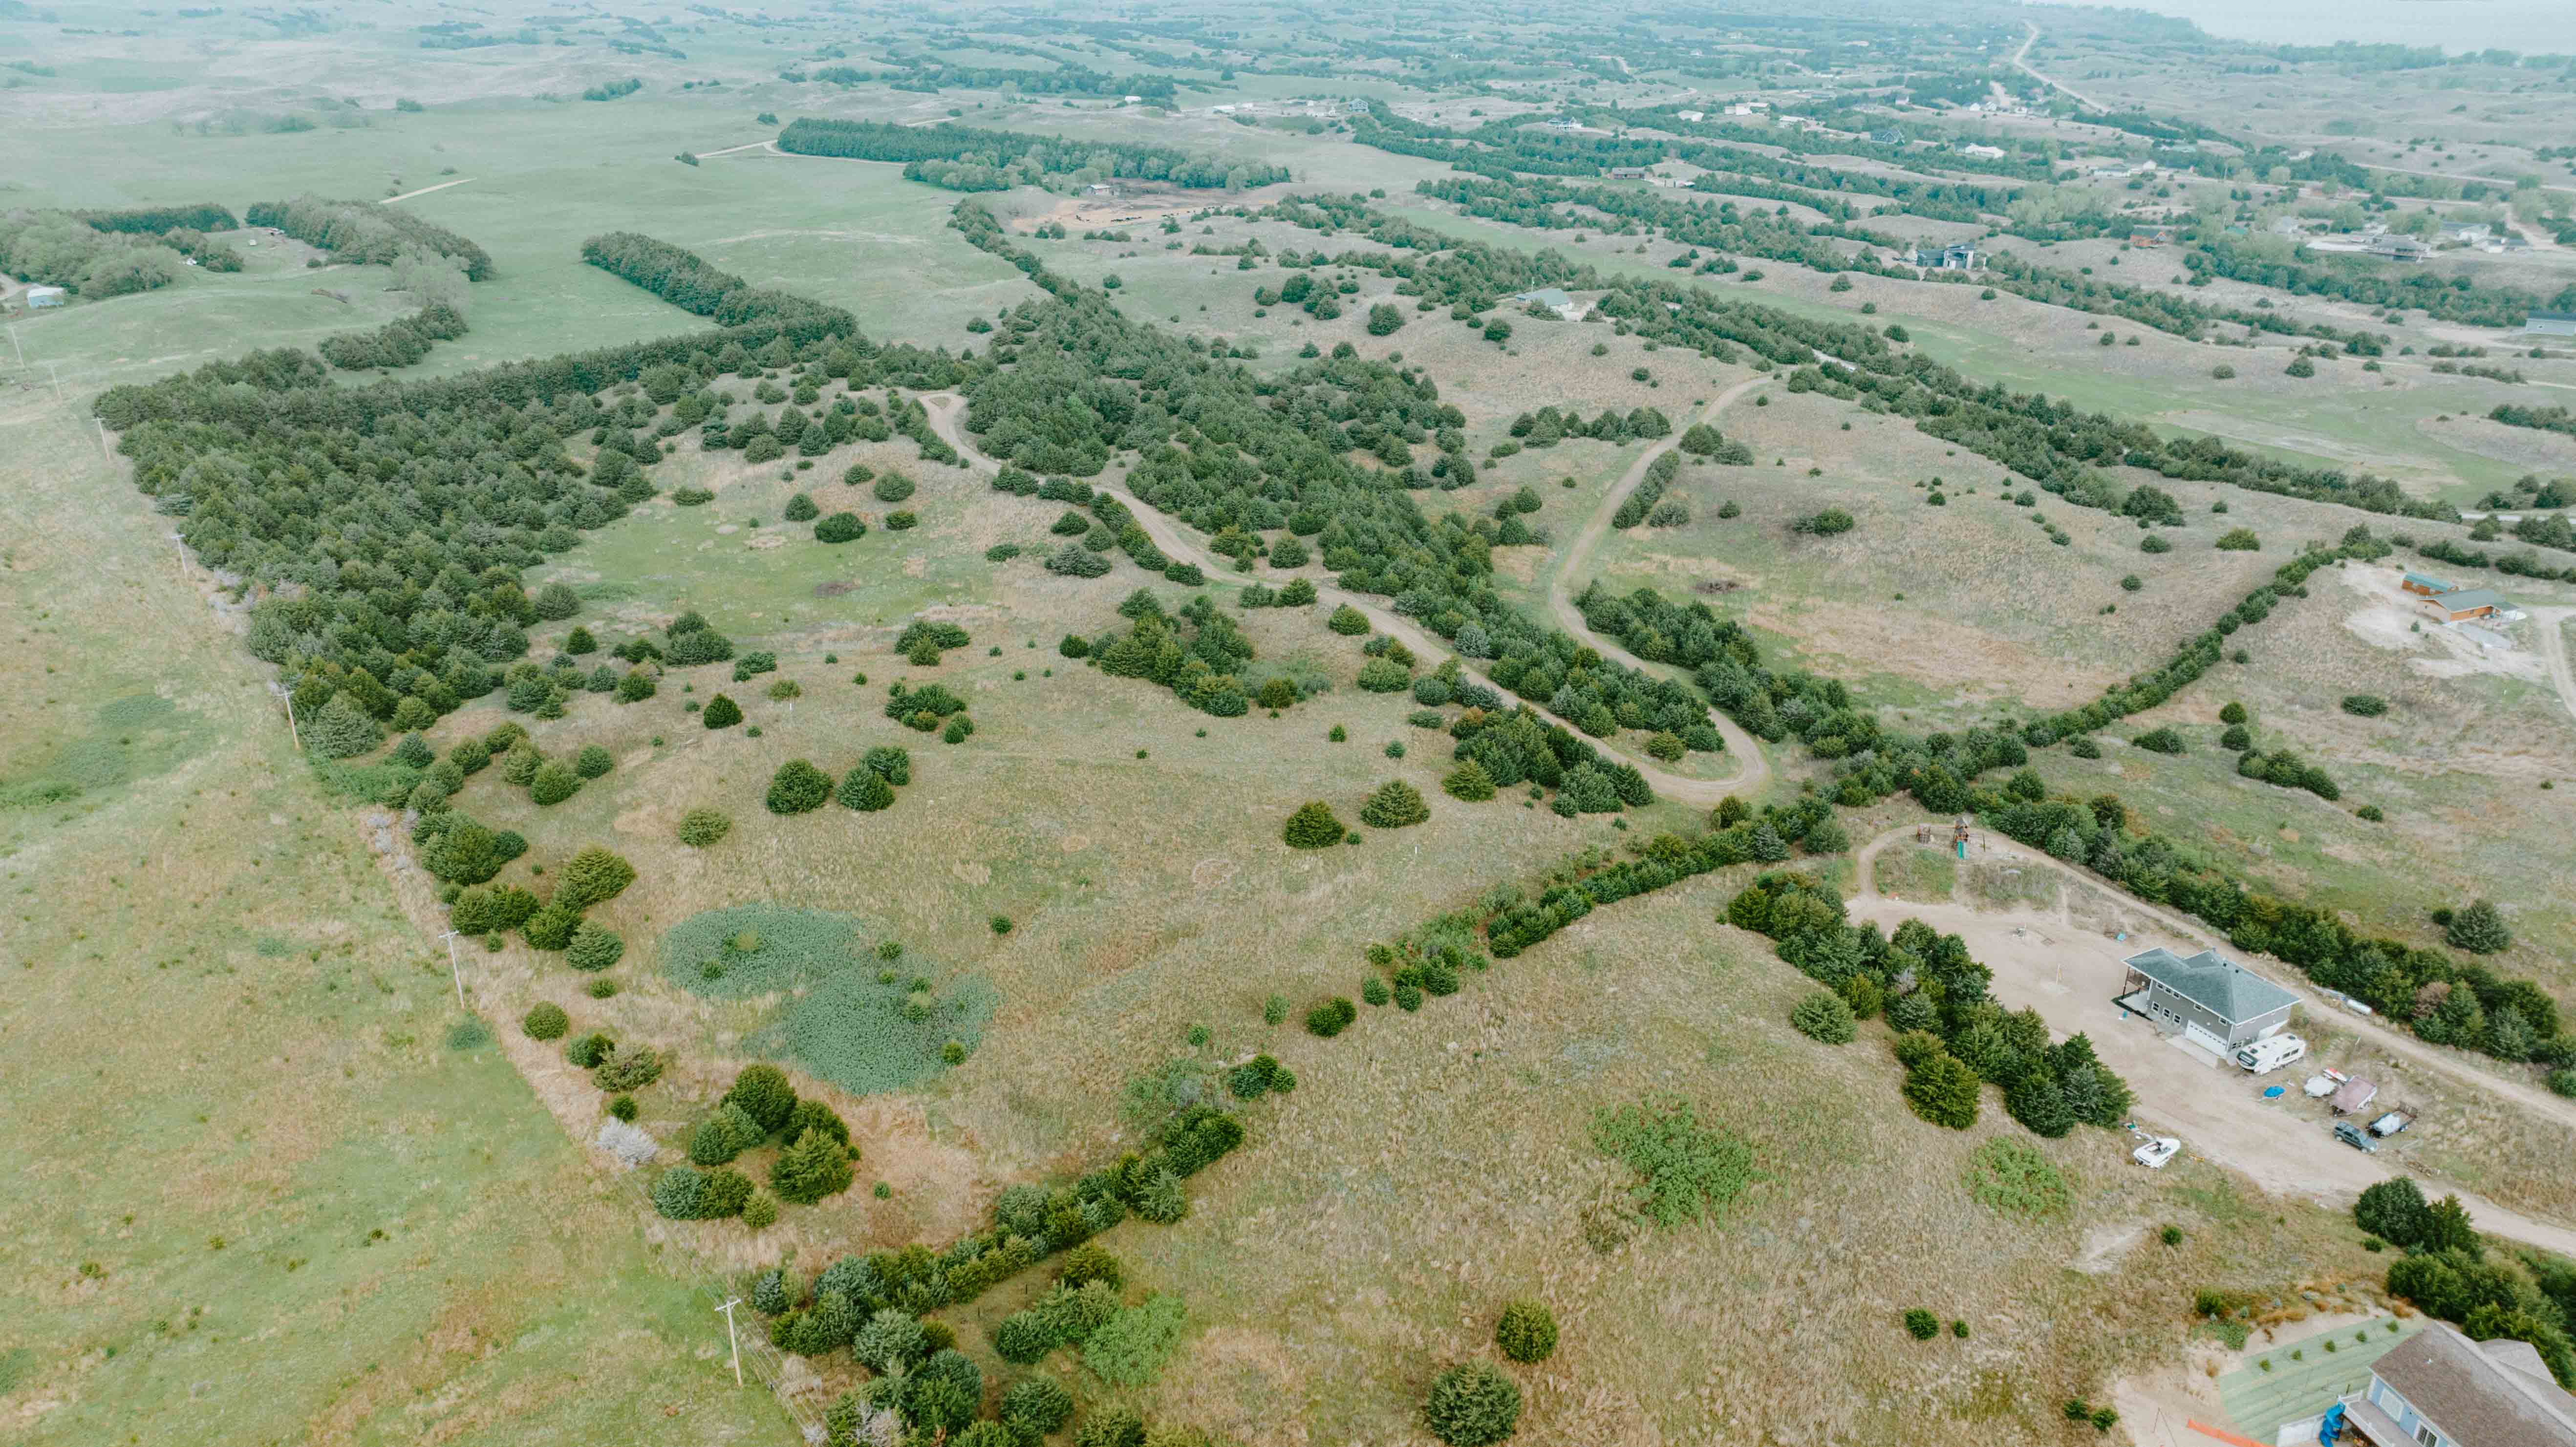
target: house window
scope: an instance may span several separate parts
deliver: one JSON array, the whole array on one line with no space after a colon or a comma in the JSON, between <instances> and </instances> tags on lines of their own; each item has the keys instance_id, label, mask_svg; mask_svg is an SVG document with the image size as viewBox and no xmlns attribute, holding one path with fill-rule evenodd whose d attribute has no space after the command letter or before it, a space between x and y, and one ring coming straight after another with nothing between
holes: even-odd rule
<instances>
[{"instance_id":1,"label":"house window","mask_svg":"<svg viewBox=\"0 0 2576 1447\"><path fill-rule=\"evenodd\" d=\"M2428 1424L2419 1422L2413 1433L2415 1440L2424 1447L2442 1447L2443 1440L2440 1434Z\"/></svg>"}]
</instances>

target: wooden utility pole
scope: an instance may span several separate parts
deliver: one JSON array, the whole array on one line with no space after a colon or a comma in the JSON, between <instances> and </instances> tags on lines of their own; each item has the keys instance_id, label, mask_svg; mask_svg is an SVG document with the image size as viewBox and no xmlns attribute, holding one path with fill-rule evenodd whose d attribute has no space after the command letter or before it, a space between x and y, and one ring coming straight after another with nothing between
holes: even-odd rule
<instances>
[{"instance_id":1,"label":"wooden utility pole","mask_svg":"<svg viewBox=\"0 0 2576 1447\"><path fill-rule=\"evenodd\" d=\"M739 1297L727 1301L718 1308L724 1315L727 1323L730 1359L738 1388L743 1385L740 1365L738 1341L732 1312L734 1307L740 1304Z\"/></svg>"},{"instance_id":2,"label":"wooden utility pole","mask_svg":"<svg viewBox=\"0 0 2576 1447\"><path fill-rule=\"evenodd\" d=\"M450 952L452 981L454 981L458 1003L461 1007L465 1004L461 987L461 971L455 941L460 932L452 928L440 937L447 943Z\"/></svg>"}]
</instances>

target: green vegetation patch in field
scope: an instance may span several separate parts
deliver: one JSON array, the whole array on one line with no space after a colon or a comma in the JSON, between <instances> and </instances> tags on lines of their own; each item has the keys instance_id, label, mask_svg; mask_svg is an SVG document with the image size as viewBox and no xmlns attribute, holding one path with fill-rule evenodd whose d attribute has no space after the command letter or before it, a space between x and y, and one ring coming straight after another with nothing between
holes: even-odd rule
<instances>
[{"instance_id":1,"label":"green vegetation patch in field","mask_svg":"<svg viewBox=\"0 0 2576 1447\"><path fill-rule=\"evenodd\" d=\"M1990 1139L1975 1152L1965 1173L1965 1184L1971 1198L2004 1215L2038 1218L2061 1214L2071 1202L2071 1189L2066 1179L2035 1146L2008 1138Z\"/></svg>"},{"instance_id":2,"label":"green vegetation patch in field","mask_svg":"<svg viewBox=\"0 0 2576 1447\"><path fill-rule=\"evenodd\" d=\"M1664 1229L1690 1221L1722 1223L1728 1207L1752 1182L1765 1178L1754 1167L1751 1146L1720 1131L1701 1128L1688 1101L1675 1101L1655 1107L1633 1105L1597 1112L1592 1125L1595 1146L1632 1168L1640 1178L1630 1192L1635 1211Z\"/></svg>"},{"instance_id":3,"label":"green vegetation patch in field","mask_svg":"<svg viewBox=\"0 0 2576 1447\"><path fill-rule=\"evenodd\" d=\"M738 1000L807 986L860 966L861 954L858 925L844 916L763 903L720 908L695 915L666 933L661 944L666 976L695 995Z\"/></svg>"},{"instance_id":4,"label":"green vegetation patch in field","mask_svg":"<svg viewBox=\"0 0 2576 1447\"><path fill-rule=\"evenodd\" d=\"M937 985L909 959L901 968L867 950L857 921L832 913L758 902L701 912L672 929L662 940L662 966L667 979L701 997L740 1000L785 992L779 1007L745 1042L751 1052L786 1060L856 1095L879 1093L914 1086L972 1054L999 1001L998 992L982 976L965 976Z\"/></svg>"},{"instance_id":5,"label":"green vegetation patch in field","mask_svg":"<svg viewBox=\"0 0 2576 1447\"><path fill-rule=\"evenodd\" d=\"M933 1077L973 1052L1000 999L997 991L981 976L962 976L935 990L922 979L883 984L876 975L854 966L798 995L774 1022L748 1040L753 1051L792 1059L811 1073L859 1096L902 1089Z\"/></svg>"}]
</instances>

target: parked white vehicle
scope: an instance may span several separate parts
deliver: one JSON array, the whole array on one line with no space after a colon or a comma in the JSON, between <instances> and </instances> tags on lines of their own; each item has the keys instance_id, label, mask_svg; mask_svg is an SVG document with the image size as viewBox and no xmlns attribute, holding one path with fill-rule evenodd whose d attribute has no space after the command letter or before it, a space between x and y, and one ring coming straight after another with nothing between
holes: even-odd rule
<instances>
[{"instance_id":1,"label":"parked white vehicle","mask_svg":"<svg viewBox=\"0 0 2576 1447\"><path fill-rule=\"evenodd\" d=\"M2149 1139L2133 1151L2133 1159L2139 1164L2151 1169L2162 1169L2179 1151L2181 1143L2176 1137L2155 1137Z\"/></svg>"},{"instance_id":2,"label":"parked white vehicle","mask_svg":"<svg viewBox=\"0 0 2576 1447\"><path fill-rule=\"evenodd\" d=\"M2294 1035L2278 1034L2251 1042L2235 1051L2233 1058L2240 1067L2258 1076L2266 1074L2302 1059L2307 1051L2306 1041Z\"/></svg>"}]
</instances>

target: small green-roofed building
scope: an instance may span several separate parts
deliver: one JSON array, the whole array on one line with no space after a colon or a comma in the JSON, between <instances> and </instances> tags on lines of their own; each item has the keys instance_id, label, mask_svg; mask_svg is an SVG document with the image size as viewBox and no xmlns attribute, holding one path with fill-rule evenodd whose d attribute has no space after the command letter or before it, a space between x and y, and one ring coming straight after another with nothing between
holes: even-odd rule
<instances>
[{"instance_id":1,"label":"small green-roofed building","mask_svg":"<svg viewBox=\"0 0 2576 1447\"><path fill-rule=\"evenodd\" d=\"M2159 946L2125 960L2130 974L2120 1002L2144 1015L2168 1033L2179 1032L2219 1054L2284 1029L2297 999L2289 991L2209 950L2185 958Z\"/></svg>"}]
</instances>

